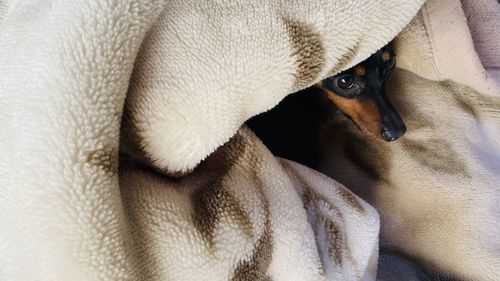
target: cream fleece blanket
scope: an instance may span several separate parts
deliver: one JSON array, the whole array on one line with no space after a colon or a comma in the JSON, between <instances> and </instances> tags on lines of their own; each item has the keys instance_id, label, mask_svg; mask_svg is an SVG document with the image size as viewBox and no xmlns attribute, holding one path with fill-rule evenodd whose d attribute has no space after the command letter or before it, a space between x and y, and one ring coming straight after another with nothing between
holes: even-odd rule
<instances>
[{"instance_id":1,"label":"cream fleece blanket","mask_svg":"<svg viewBox=\"0 0 500 281\"><path fill-rule=\"evenodd\" d=\"M83 0L38 1L4 0L0 2L0 226L0 280L374 280L378 253L378 215L369 205L329 178L288 161L274 158L248 129L240 127L246 119L275 105L286 95L359 62L393 38L411 19L422 4L422 0L280 1L248 0L235 1Z\"/></svg>"},{"instance_id":2,"label":"cream fleece blanket","mask_svg":"<svg viewBox=\"0 0 500 281\"><path fill-rule=\"evenodd\" d=\"M460 280L500 280L500 33L498 29L500 22L500 3L495 0L474 1L431 0L426 3L413 21L397 38L396 45L399 69L389 83L390 97L406 122L408 129L406 135L395 143L388 144L369 141L348 121L339 119L323 128L321 163L319 169L353 190L377 209L381 217L381 249L384 254L379 271L381 280L427 280L436 275L449 275ZM397 255L407 257L420 265L408 265L408 261L398 261Z\"/></svg>"}]
</instances>

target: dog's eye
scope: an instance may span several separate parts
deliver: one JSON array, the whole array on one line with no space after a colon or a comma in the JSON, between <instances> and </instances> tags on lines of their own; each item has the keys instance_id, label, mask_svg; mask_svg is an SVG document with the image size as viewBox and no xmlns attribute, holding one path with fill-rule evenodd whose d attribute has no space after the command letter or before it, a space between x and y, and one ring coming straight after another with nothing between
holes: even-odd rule
<instances>
[{"instance_id":1,"label":"dog's eye","mask_svg":"<svg viewBox=\"0 0 500 281\"><path fill-rule=\"evenodd\" d=\"M343 89L351 89L354 84L354 77L351 75L345 75L338 78L337 79L337 86Z\"/></svg>"},{"instance_id":2,"label":"dog's eye","mask_svg":"<svg viewBox=\"0 0 500 281\"><path fill-rule=\"evenodd\" d=\"M385 69L386 71L390 71L394 69L396 65L396 60L395 56L392 56L386 60L385 63Z\"/></svg>"}]
</instances>

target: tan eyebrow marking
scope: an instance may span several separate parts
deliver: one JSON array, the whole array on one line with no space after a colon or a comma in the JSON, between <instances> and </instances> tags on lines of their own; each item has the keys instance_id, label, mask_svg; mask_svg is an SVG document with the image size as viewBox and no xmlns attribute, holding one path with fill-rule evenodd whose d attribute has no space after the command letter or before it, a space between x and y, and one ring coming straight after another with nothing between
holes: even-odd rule
<instances>
[{"instance_id":1,"label":"tan eyebrow marking","mask_svg":"<svg viewBox=\"0 0 500 281\"><path fill-rule=\"evenodd\" d=\"M357 65L357 67L356 65L354 69L356 73L356 74L362 76L366 74L366 69L365 67L361 65Z\"/></svg>"},{"instance_id":2,"label":"tan eyebrow marking","mask_svg":"<svg viewBox=\"0 0 500 281\"><path fill-rule=\"evenodd\" d=\"M386 60L390 59L391 55L389 51L384 51L382 54L383 61L388 61Z\"/></svg>"},{"instance_id":3,"label":"tan eyebrow marking","mask_svg":"<svg viewBox=\"0 0 500 281\"><path fill-rule=\"evenodd\" d=\"M339 110L353 120L353 121L360 129L364 133L370 136L376 137L380 137L380 131L382 127L382 123L380 116L379 109L376 104L373 100L367 100L351 99L343 97L339 95L334 92L328 90L326 91L328 99L334 103Z\"/></svg>"}]
</instances>

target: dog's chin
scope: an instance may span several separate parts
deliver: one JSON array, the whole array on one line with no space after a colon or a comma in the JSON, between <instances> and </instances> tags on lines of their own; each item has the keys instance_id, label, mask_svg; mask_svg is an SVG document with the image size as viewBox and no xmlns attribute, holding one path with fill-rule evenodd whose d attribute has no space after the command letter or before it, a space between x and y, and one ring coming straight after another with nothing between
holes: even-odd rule
<instances>
[{"instance_id":1,"label":"dog's chin","mask_svg":"<svg viewBox=\"0 0 500 281\"><path fill-rule=\"evenodd\" d=\"M381 140L379 141L384 141L384 139L381 133L380 134L380 130L376 130L370 129L365 126L355 123L356 126L360 132L361 133L366 137L370 139Z\"/></svg>"},{"instance_id":2,"label":"dog's chin","mask_svg":"<svg viewBox=\"0 0 500 281\"><path fill-rule=\"evenodd\" d=\"M370 131L364 131L360 129L361 133L366 137L370 139L376 140L379 141L385 141L383 137L380 133L374 133Z\"/></svg>"}]
</instances>

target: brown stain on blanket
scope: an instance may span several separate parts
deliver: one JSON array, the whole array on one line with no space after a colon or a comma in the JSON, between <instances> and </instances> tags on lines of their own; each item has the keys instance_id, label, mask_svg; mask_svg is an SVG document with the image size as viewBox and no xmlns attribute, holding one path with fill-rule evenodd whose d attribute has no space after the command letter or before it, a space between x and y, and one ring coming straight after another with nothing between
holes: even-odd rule
<instances>
[{"instance_id":1,"label":"brown stain on blanket","mask_svg":"<svg viewBox=\"0 0 500 281\"><path fill-rule=\"evenodd\" d=\"M298 179L304 190L303 196L304 208L307 212L311 214L311 224L315 233L314 237L315 237L317 249L319 252L323 252L322 242L317 239L322 236L318 232L323 230L327 241L328 253L324 253L331 257L331 261L338 267L342 267L343 261L342 252L345 248L343 237L339 226L328 218L323 215L320 206L327 209L329 212L335 214L343 222L343 218L341 213L337 208L337 207L330 203L318 193L316 193L303 179L299 178ZM321 258L320 260L321 266L319 269L322 275L326 275L327 261Z\"/></svg>"},{"instance_id":2,"label":"brown stain on blanket","mask_svg":"<svg viewBox=\"0 0 500 281\"><path fill-rule=\"evenodd\" d=\"M325 234L328 251L327 253L331 260L337 267L342 268L344 261L344 251L346 254L350 251L347 247L342 228L339 224L343 224L344 220L342 214L335 205L332 204L321 195L317 193L310 187L306 185L304 195L304 206L308 213L314 213L315 220L312 224L314 225L315 237L318 251L322 252L321 242L317 239L322 236L317 232L323 230ZM334 214L340 222L338 223L332 220L331 220L330 216L325 216L323 213L322 208L326 208L330 214ZM325 273L326 269L325 260L321 259L321 266L322 264L321 272Z\"/></svg>"},{"instance_id":3,"label":"brown stain on blanket","mask_svg":"<svg viewBox=\"0 0 500 281\"><path fill-rule=\"evenodd\" d=\"M117 174L118 168L118 150L111 146L100 149L96 149L91 151L86 152L86 162L93 166L99 167L108 175L113 175Z\"/></svg>"},{"instance_id":4,"label":"brown stain on blanket","mask_svg":"<svg viewBox=\"0 0 500 281\"><path fill-rule=\"evenodd\" d=\"M215 235L215 231L222 216L226 216L237 223L247 237L252 237L252 225L250 217L243 209L236 198L231 193L224 189L223 182L225 175L218 175L206 185L201 187L197 191L193 193L191 197L193 205L193 220L195 226L206 240L211 248L214 248L215 244L214 239Z\"/></svg>"},{"instance_id":5,"label":"brown stain on blanket","mask_svg":"<svg viewBox=\"0 0 500 281\"><path fill-rule=\"evenodd\" d=\"M343 264L343 258L342 253L345 248L345 243L344 238L342 234L341 229L337 224L330 220L326 219L323 221L325 229L327 235L329 255L330 255L335 263L341 268Z\"/></svg>"},{"instance_id":6,"label":"brown stain on blanket","mask_svg":"<svg viewBox=\"0 0 500 281\"><path fill-rule=\"evenodd\" d=\"M298 90L302 89L315 81L324 66L325 60L325 51L321 41L320 35L314 31L312 27L305 23L285 17L282 18L285 25L293 51L293 56L295 57L298 68L297 73L294 75L295 79L293 86L293 90Z\"/></svg>"},{"instance_id":7,"label":"brown stain on blanket","mask_svg":"<svg viewBox=\"0 0 500 281\"><path fill-rule=\"evenodd\" d=\"M267 216L264 227L264 231L261 237L257 240L256 245L252 254L248 260L246 259L240 261L237 265L233 273L233 278L230 279L233 281L250 281L257 280L270 281L273 279L267 274L267 270L270 264L272 256L272 248L273 243L271 226L269 217Z\"/></svg>"},{"instance_id":8,"label":"brown stain on blanket","mask_svg":"<svg viewBox=\"0 0 500 281\"><path fill-rule=\"evenodd\" d=\"M365 209L358 200L356 196L348 190L337 186L335 189L335 191L340 198L342 198L345 203L353 210L361 214L365 214ZM325 198L319 194L313 191L313 190L307 183L304 179L297 176L297 180L299 181L301 185L305 187L306 190L310 191L304 194L304 199L306 203L312 200L319 201L323 202L329 206L331 211L336 210L335 206L327 202L329 201ZM293 169L285 164L282 165L288 169Z\"/></svg>"},{"instance_id":9,"label":"brown stain on blanket","mask_svg":"<svg viewBox=\"0 0 500 281\"><path fill-rule=\"evenodd\" d=\"M232 281L250 281L257 280L270 281L272 280L267 271L272 260L273 246L272 228L270 214L270 207L263 190L265 187L258 173L260 163L265 160L263 157L255 153L253 147L256 145L247 139L252 137L248 135L249 130L244 130L243 132L244 136L240 138L236 145L243 148L247 152L244 157L245 159L245 163L250 165L249 170L255 190L259 196L260 200L263 204L264 218L264 228L262 233L258 240L254 243L255 247L250 256L239 261L234 270L233 273Z\"/></svg>"},{"instance_id":10,"label":"brown stain on blanket","mask_svg":"<svg viewBox=\"0 0 500 281\"><path fill-rule=\"evenodd\" d=\"M444 87L452 89L457 89L458 86L461 89L453 91L456 101L460 108L474 116L477 120L482 115L498 119L500 119L500 98L493 96L489 96L482 94L470 87L463 85L458 84L452 81L445 81L441 83Z\"/></svg>"},{"instance_id":11,"label":"brown stain on blanket","mask_svg":"<svg viewBox=\"0 0 500 281\"><path fill-rule=\"evenodd\" d=\"M223 186L225 178L229 176L231 169L242 156L245 152L245 146L239 145L243 138L238 134L225 145L215 152L221 154L219 157L213 155L215 159L210 159L223 165L219 171L205 184L192 193L191 198L193 209L193 223L206 241L211 249L214 249L215 244L214 240L215 236L215 232L222 216L229 218L237 224L248 238L253 237L252 229L253 225L250 216L242 207L237 198Z\"/></svg>"},{"instance_id":12,"label":"brown stain on blanket","mask_svg":"<svg viewBox=\"0 0 500 281\"><path fill-rule=\"evenodd\" d=\"M470 171L464 163L466 163L459 153L456 152L452 145L444 140L438 139L422 141L407 139L403 139L402 142L403 147L407 153L419 163L439 173L454 174L470 178Z\"/></svg>"},{"instance_id":13,"label":"brown stain on blanket","mask_svg":"<svg viewBox=\"0 0 500 281\"><path fill-rule=\"evenodd\" d=\"M342 269L344 262L344 258L347 257L353 266L356 263L351 254L344 236L343 228L344 220L343 216L339 209L324 196L313 189L302 176L296 173L294 177L303 190L303 195L304 208L310 215L311 220L310 222L313 227L314 234L318 251L322 253L323 249L322 244L326 242L328 252L323 254L330 256L332 264ZM361 214L365 213L365 210L354 194L340 187L336 188L337 193L351 209L355 210ZM327 266L324 259L320 259L321 268L317 268L322 275L325 275ZM284 169L293 171L292 166L285 162L280 162ZM319 241L318 237L325 237L326 241ZM331 216L336 217L338 221L331 220ZM319 234L323 231L324 235ZM324 213L325 211L329 214Z\"/></svg>"}]
</instances>

